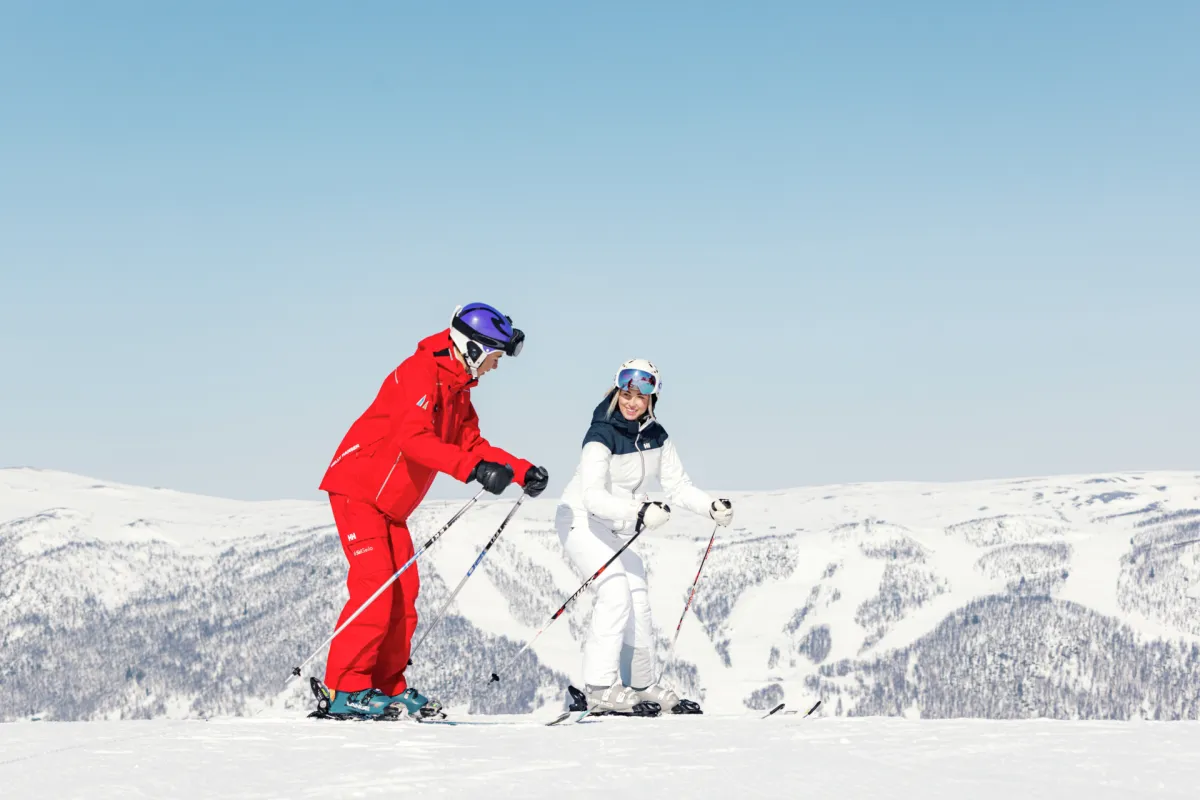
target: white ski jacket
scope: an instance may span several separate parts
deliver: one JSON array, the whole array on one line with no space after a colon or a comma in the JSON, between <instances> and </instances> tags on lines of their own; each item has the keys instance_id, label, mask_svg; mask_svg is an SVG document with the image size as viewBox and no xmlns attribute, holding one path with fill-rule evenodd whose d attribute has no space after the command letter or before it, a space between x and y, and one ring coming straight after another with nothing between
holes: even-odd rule
<instances>
[{"instance_id":1,"label":"white ski jacket","mask_svg":"<svg viewBox=\"0 0 1200 800\"><path fill-rule=\"evenodd\" d=\"M561 505L571 511L578 523L589 516L601 520L613 530L632 533L641 504L648 500L646 492L656 484L665 494L672 511L682 507L704 516L709 516L713 500L708 494L693 485L666 430L655 420L649 417L641 423L628 421L616 411L608 416L609 401L607 397L595 410L592 423L584 440L580 464L564 492Z\"/></svg>"}]
</instances>

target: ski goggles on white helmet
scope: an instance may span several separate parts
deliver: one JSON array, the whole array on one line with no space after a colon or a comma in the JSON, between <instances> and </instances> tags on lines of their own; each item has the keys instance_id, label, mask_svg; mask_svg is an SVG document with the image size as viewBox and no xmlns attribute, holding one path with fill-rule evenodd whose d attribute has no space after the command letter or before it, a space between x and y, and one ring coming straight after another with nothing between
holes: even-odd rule
<instances>
[{"instance_id":1,"label":"ski goggles on white helmet","mask_svg":"<svg viewBox=\"0 0 1200 800\"><path fill-rule=\"evenodd\" d=\"M616 378L616 386L619 390L628 391L635 389L643 395L653 395L659 391L660 383L658 377L652 372L638 368L626 368L619 371Z\"/></svg>"}]
</instances>

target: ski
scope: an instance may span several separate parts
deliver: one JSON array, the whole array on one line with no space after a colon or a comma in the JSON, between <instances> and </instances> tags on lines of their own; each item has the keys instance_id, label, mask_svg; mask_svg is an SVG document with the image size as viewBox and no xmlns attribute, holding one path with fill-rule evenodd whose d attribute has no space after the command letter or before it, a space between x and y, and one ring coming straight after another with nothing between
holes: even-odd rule
<instances>
[{"instance_id":1,"label":"ski","mask_svg":"<svg viewBox=\"0 0 1200 800\"><path fill-rule=\"evenodd\" d=\"M556 725L566 720L571 716L571 712L563 712L550 721L540 721L535 719L509 720L463 720L420 718L416 720L421 724L439 725L492 726L515 726L519 727L540 726L551 726Z\"/></svg>"},{"instance_id":2,"label":"ski","mask_svg":"<svg viewBox=\"0 0 1200 800\"><path fill-rule=\"evenodd\" d=\"M583 722L581 721L590 716L605 716L594 714L595 710L594 707L580 711L571 711L565 712L551 722L545 723L548 726L552 726L557 725L571 719L573 715L578 714L571 720L572 724ZM633 716L631 715L610 715L613 716Z\"/></svg>"},{"instance_id":3,"label":"ski","mask_svg":"<svg viewBox=\"0 0 1200 800\"><path fill-rule=\"evenodd\" d=\"M583 693L571 686L573 704L571 708L557 715L554 719L545 722L509 720L503 721L462 720L428 717L411 717L391 715L377 718L358 714L334 714L329 711L333 693L316 677L310 677L310 688L317 701L317 709L309 714L310 718L363 722L384 721L408 721L424 725L475 726L557 726L570 720L573 725L588 719L599 719L606 716L633 717L686 716L688 714L617 714L599 710L595 707L582 706ZM782 716L797 715L798 711L785 711L786 703L780 703L760 718L765 719L778 714ZM810 717L821 707L822 701L818 700L799 719Z\"/></svg>"},{"instance_id":4,"label":"ski","mask_svg":"<svg viewBox=\"0 0 1200 800\"><path fill-rule=\"evenodd\" d=\"M802 719L806 718L810 716L822 705L822 701L818 700L801 718Z\"/></svg>"},{"instance_id":5,"label":"ski","mask_svg":"<svg viewBox=\"0 0 1200 800\"><path fill-rule=\"evenodd\" d=\"M317 709L309 714L309 718L362 722L389 721L406 721L424 725L475 726L505 726L556 725L571 717L571 712L564 712L549 722L543 722L519 720L456 720L432 717L390 715L378 717L356 714L334 714L329 711L332 700L332 693L317 677L310 677L310 688L317 701Z\"/></svg>"},{"instance_id":6,"label":"ski","mask_svg":"<svg viewBox=\"0 0 1200 800\"><path fill-rule=\"evenodd\" d=\"M762 719L768 718L776 714L781 711L783 711L783 716L795 715L799 713L797 710L790 710L784 711L786 703L780 703L764 715ZM802 719L809 717L821 707L823 701L819 700L800 717Z\"/></svg>"},{"instance_id":7,"label":"ski","mask_svg":"<svg viewBox=\"0 0 1200 800\"><path fill-rule=\"evenodd\" d=\"M470 726L519 726L533 724L521 721L494 721L472 720L430 719L417 719L418 724L425 725Z\"/></svg>"},{"instance_id":8,"label":"ski","mask_svg":"<svg viewBox=\"0 0 1200 800\"><path fill-rule=\"evenodd\" d=\"M595 711L595 708L590 708L581 712L578 717L575 718L574 722L577 723L581 722Z\"/></svg>"}]
</instances>

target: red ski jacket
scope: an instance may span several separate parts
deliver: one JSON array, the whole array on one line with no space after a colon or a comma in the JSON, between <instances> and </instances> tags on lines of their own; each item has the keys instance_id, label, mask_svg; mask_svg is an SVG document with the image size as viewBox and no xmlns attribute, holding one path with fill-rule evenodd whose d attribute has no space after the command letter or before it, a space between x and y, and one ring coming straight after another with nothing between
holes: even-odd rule
<instances>
[{"instance_id":1,"label":"red ski jacket","mask_svg":"<svg viewBox=\"0 0 1200 800\"><path fill-rule=\"evenodd\" d=\"M384 381L373 403L354 423L342 441L320 484L320 490L372 504L392 520L404 521L425 496L438 472L444 472L465 483L476 465L484 460L510 464L520 486L532 464L488 443L480 434L478 417L470 399L470 390L477 382L453 355L449 329L421 340L415 353L398 366Z\"/></svg>"}]
</instances>

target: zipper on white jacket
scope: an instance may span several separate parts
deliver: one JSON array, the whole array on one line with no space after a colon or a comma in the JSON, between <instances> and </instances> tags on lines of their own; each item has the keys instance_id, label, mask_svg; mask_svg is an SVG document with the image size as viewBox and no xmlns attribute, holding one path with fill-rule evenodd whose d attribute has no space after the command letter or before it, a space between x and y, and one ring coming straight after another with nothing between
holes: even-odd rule
<instances>
[{"instance_id":1,"label":"zipper on white jacket","mask_svg":"<svg viewBox=\"0 0 1200 800\"><path fill-rule=\"evenodd\" d=\"M638 482L631 492L635 500L637 492L644 482L646 475L646 471L644 453L639 446L641 434L640 430L635 437L634 448L638 451L641 467L641 474Z\"/></svg>"}]
</instances>

